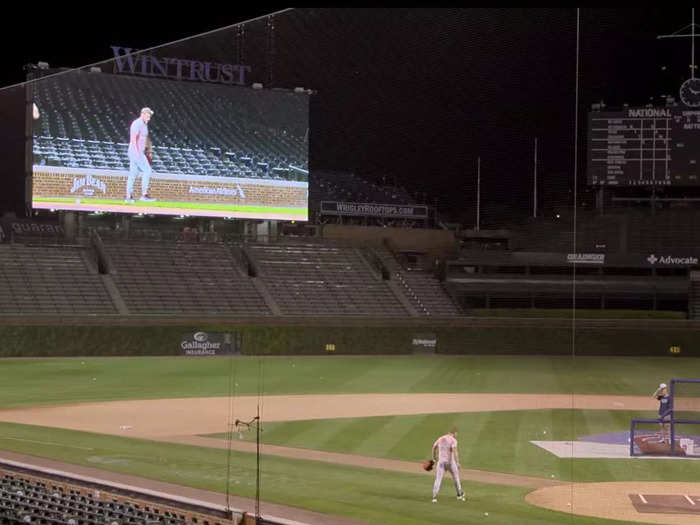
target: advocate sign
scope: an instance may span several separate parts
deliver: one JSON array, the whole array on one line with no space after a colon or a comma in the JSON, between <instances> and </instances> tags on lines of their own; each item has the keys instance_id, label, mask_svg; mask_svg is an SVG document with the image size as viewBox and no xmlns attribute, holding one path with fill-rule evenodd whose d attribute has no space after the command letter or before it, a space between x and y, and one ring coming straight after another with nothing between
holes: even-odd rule
<instances>
[{"instance_id":1,"label":"advocate sign","mask_svg":"<svg viewBox=\"0 0 700 525\"><path fill-rule=\"evenodd\" d=\"M251 72L251 66L234 64L192 60L179 58L165 57L161 58L150 54L143 54L135 49L118 46L110 46L114 56L114 73L183 80L228 84L245 85L245 74Z\"/></svg>"},{"instance_id":2,"label":"advocate sign","mask_svg":"<svg viewBox=\"0 0 700 525\"><path fill-rule=\"evenodd\" d=\"M651 265L684 266L693 266L698 265L698 257L692 256L685 256L663 255L650 254L645 260Z\"/></svg>"}]
</instances>

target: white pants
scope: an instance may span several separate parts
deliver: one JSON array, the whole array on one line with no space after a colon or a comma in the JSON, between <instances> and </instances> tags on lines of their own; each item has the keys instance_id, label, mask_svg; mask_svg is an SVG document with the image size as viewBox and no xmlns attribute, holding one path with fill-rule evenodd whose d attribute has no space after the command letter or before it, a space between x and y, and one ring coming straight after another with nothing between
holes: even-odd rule
<instances>
[{"instance_id":1,"label":"white pants","mask_svg":"<svg viewBox=\"0 0 700 525\"><path fill-rule=\"evenodd\" d=\"M134 183L139 170L142 172L142 178L141 183L142 191L142 195L147 194L152 172L152 169L146 157L143 153L135 155L130 152L129 157L130 165L126 191L127 199L132 195Z\"/></svg>"},{"instance_id":2,"label":"white pants","mask_svg":"<svg viewBox=\"0 0 700 525\"><path fill-rule=\"evenodd\" d=\"M456 463L454 460L450 462L444 462L438 461L436 467L436 475L433 490L433 498L436 497L440 489L445 470L447 470L451 473L458 495L462 494L462 490L460 481L458 468Z\"/></svg>"}]
</instances>

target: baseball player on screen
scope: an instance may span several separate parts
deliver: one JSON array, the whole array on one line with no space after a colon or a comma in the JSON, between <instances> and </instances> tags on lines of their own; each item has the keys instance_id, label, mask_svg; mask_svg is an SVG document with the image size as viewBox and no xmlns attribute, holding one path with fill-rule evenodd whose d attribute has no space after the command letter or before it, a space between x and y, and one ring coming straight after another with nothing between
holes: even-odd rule
<instances>
[{"instance_id":1,"label":"baseball player on screen","mask_svg":"<svg viewBox=\"0 0 700 525\"><path fill-rule=\"evenodd\" d=\"M141 111L139 118L135 119L130 126L130 137L128 151L129 162L130 162L129 174L127 182L125 203L134 203L133 192L133 187L138 171L141 171L141 182L142 194L140 200L147 202L152 202L156 200L149 195L148 191L152 169L148 159L145 154L148 137L148 124L154 112L149 107L144 107Z\"/></svg>"},{"instance_id":2,"label":"baseball player on screen","mask_svg":"<svg viewBox=\"0 0 700 525\"><path fill-rule=\"evenodd\" d=\"M436 469L435 479L432 496L432 502L437 504L437 495L440 489L445 470L449 470L453 479L457 493L457 499L464 501L466 498L461 486L459 475L459 464L458 445L456 437L457 433L456 429L452 428L448 433L438 438L433 445L432 450L432 456L436 463Z\"/></svg>"}]
</instances>

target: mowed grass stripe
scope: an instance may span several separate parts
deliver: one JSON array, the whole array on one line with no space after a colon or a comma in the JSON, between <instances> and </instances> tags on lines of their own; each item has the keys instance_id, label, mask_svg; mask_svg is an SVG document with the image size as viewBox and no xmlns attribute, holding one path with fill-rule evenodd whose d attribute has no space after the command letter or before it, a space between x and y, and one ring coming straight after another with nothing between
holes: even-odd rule
<instances>
[{"instance_id":1,"label":"mowed grass stripe","mask_svg":"<svg viewBox=\"0 0 700 525\"><path fill-rule=\"evenodd\" d=\"M366 443L374 448L383 457L408 457L417 461L430 458L433 441L437 436L426 435L425 429L436 429L429 422L429 414L412 418L392 417L391 424L386 427L389 437L375 435L371 441L367 439ZM383 437L389 446L380 448L374 442L381 440Z\"/></svg>"},{"instance_id":2,"label":"mowed grass stripe","mask_svg":"<svg viewBox=\"0 0 700 525\"><path fill-rule=\"evenodd\" d=\"M437 506L430 502L432 477L269 456L261 456L261 498L267 501L365 520L371 523L396 525L433 523L458 524L482 522L484 512L489 512L489 523L500 525L523 524L539 525L560 524L566 515L530 506L523 499L528 489L471 483L463 484L471 499L469 503L457 502L450 491L447 479ZM0 423L0 445L4 449L120 473L139 476L223 493L226 489L226 450L205 448L41 427ZM255 495L256 458L254 454L234 452L231 456L230 488L233 495L251 498ZM43 445L13 440L2 440L2 437L50 440L55 445ZM571 522L575 525L615 523L574 517ZM70 443L80 443L95 450L88 451L66 447Z\"/></svg>"},{"instance_id":3,"label":"mowed grass stripe","mask_svg":"<svg viewBox=\"0 0 700 525\"><path fill-rule=\"evenodd\" d=\"M336 356L313 358L270 358L240 357L233 360L216 358L211 359L163 357L118 359L92 358L33 360L4 360L0 362L0 408L45 404L60 404L93 401L187 397L228 396L233 385L233 395L279 394L461 392L493 393L500 392L525 393L578 393L648 395L659 382L674 377L700 377L700 360L665 358L587 358L459 357L431 357L349 358Z\"/></svg>"},{"instance_id":4,"label":"mowed grass stripe","mask_svg":"<svg viewBox=\"0 0 700 525\"><path fill-rule=\"evenodd\" d=\"M623 411L533 410L518 411L363 418L354 419L352 425L345 419L339 427L339 420L322 420L267 424L273 430L262 435L263 442L270 444L417 462L428 458L434 440L453 426L457 426L460 455L465 468L563 480L586 481L651 481L655 480L694 481L700 476L700 462L669 459L642 460L578 459L559 458L535 445L530 441L570 441L589 435L626 431L631 418L639 416L637 412ZM295 440L281 439L288 431ZM300 434L294 429L304 427L304 435ZM342 438L336 435L337 431L343 433ZM255 440L251 434L247 439Z\"/></svg>"}]
</instances>

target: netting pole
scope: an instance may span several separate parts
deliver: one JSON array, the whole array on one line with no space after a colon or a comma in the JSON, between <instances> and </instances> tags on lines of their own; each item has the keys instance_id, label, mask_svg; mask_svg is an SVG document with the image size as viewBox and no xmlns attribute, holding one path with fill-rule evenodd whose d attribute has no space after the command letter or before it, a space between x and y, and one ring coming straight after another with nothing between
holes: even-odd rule
<instances>
[{"instance_id":1,"label":"netting pole","mask_svg":"<svg viewBox=\"0 0 700 525\"><path fill-rule=\"evenodd\" d=\"M675 384L675 380L673 377L670 382L670 400L671 404L670 417L670 455L674 457L675 449L675 419L674 415L675 407L674 400Z\"/></svg>"}]
</instances>

